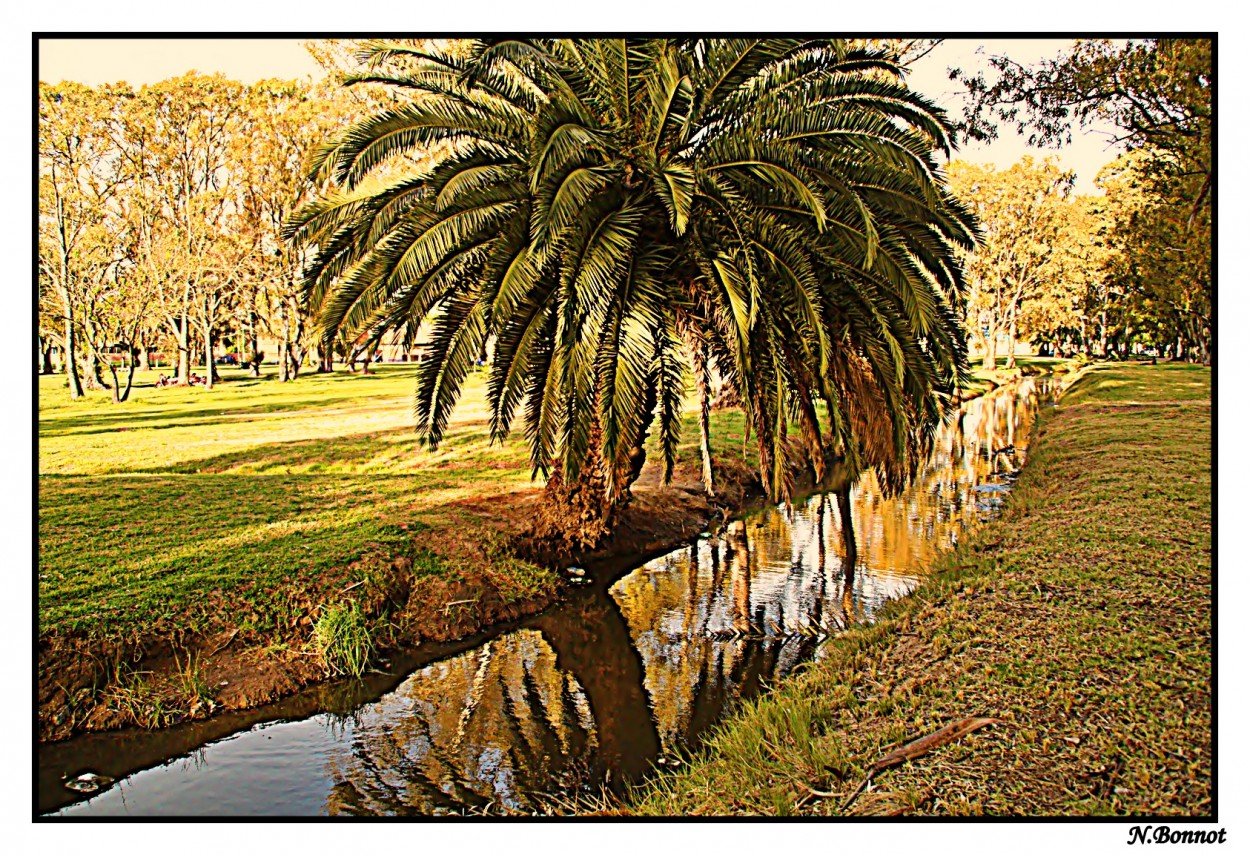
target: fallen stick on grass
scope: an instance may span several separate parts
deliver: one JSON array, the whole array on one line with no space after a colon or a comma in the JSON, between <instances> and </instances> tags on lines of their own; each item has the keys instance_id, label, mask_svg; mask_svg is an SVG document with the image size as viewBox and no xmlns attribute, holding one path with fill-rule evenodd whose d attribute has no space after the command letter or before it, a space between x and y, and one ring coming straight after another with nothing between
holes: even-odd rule
<instances>
[{"instance_id":1,"label":"fallen stick on grass","mask_svg":"<svg viewBox=\"0 0 1250 855\"><path fill-rule=\"evenodd\" d=\"M865 779L841 807L843 814L868 786L876 775L889 768L920 757L942 746L959 739L972 732L990 724L1004 723L1004 720L990 717L968 717L952 723L929 735L913 740L881 757L869 767Z\"/></svg>"}]
</instances>

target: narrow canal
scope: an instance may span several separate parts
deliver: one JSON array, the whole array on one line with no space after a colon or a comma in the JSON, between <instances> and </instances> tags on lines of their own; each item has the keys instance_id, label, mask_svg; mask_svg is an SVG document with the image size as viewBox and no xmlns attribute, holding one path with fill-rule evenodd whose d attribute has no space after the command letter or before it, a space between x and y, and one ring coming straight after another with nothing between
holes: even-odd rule
<instances>
[{"instance_id":1,"label":"narrow canal","mask_svg":"<svg viewBox=\"0 0 1250 855\"><path fill-rule=\"evenodd\" d=\"M616 791L656 769L678 764L708 729L739 702L821 653L822 641L851 625L871 621L883 603L911 592L938 551L948 548L999 506L1025 458L1035 415L1058 392L1057 380L1032 377L967 403L939 435L931 457L903 496L884 498L870 472L853 487L851 507L859 549L854 574L847 574L840 514L833 496L822 494L746 517L617 577L608 570L555 608L477 643L422 648L413 663L392 662L393 676L317 690L268 708L150 733L90 734L39 750L39 810L67 816L144 815L182 816L379 815L542 812L580 792ZM63 782L88 769L118 780L90 797L67 790Z\"/></svg>"}]
</instances>

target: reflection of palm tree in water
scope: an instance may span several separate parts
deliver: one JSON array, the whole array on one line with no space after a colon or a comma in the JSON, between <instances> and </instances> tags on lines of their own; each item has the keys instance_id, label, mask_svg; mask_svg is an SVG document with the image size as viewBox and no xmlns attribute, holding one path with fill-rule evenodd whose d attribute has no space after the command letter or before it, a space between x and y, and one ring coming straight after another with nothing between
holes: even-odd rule
<instances>
[{"instance_id":1,"label":"reflection of palm tree in water","mask_svg":"<svg viewBox=\"0 0 1250 855\"><path fill-rule=\"evenodd\" d=\"M499 637L473 652L425 667L376 707L360 711L353 729L350 757L331 759L333 785L325 806L330 814L417 814L492 806L516 809L528 806L527 794L579 779L595 749L595 733L583 692L575 680L556 665L556 655L537 632L526 629Z\"/></svg>"},{"instance_id":2,"label":"reflection of palm tree in water","mask_svg":"<svg viewBox=\"0 0 1250 855\"><path fill-rule=\"evenodd\" d=\"M731 571L731 576L733 611L733 625L736 632L747 633L752 631L750 608L751 571L750 552L745 523L739 519L729 523L728 530L731 539L727 546L727 558Z\"/></svg>"},{"instance_id":3,"label":"reflection of palm tree in water","mask_svg":"<svg viewBox=\"0 0 1250 855\"><path fill-rule=\"evenodd\" d=\"M846 484L835 491L836 501L838 506L845 554L843 565L844 581L845 586L848 590L853 582L858 561L858 556L854 528L854 523L851 500L851 484Z\"/></svg>"},{"instance_id":4,"label":"reflection of palm tree in water","mask_svg":"<svg viewBox=\"0 0 1250 855\"><path fill-rule=\"evenodd\" d=\"M636 779L649 769L659 751L660 743L644 684L643 664L635 647L626 622L614 599L606 595L581 597L572 613L566 608L558 614L538 618L534 623L555 652L558 667L574 676L583 689L595 724L598 750L594 763L595 778L613 769L611 784L620 783L622 778Z\"/></svg>"}]
</instances>

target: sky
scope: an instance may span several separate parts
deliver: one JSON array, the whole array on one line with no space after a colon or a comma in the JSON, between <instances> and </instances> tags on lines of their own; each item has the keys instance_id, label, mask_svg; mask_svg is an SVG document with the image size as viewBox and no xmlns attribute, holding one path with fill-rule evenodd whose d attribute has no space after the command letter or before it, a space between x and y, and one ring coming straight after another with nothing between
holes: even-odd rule
<instances>
[{"instance_id":1,"label":"sky","mask_svg":"<svg viewBox=\"0 0 1250 855\"><path fill-rule=\"evenodd\" d=\"M323 73L298 39L41 39L39 54L39 78L52 84L67 79L91 85L126 81L134 85L152 83L193 70L208 74L219 72L248 84L269 77L295 78L318 77ZM947 68L958 67L966 72L987 67L986 55L1003 53L1024 64L1057 56L1073 42L1061 39L948 39L914 65L908 82L958 117L962 95L958 84L948 79ZM987 144L969 144L956 153L958 158L1007 168L1027 153L1035 157L1056 156L1064 167L1076 171L1076 193L1097 193L1094 182L1100 168L1117 154L1107 147L1111 128L1093 129L1074 134L1073 144L1061 150L1031 149L1014 129L1006 128L999 139Z\"/></svg>"}]
</instances>

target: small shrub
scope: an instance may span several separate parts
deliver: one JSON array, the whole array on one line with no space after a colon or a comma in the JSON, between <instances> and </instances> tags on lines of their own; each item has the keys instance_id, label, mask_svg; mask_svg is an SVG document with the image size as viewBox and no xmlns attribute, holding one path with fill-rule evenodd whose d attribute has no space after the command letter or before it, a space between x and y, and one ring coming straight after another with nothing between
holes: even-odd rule
<instances>
[{"instance_id":1,"label":"small shrub","mask_svg":"<svg viewBox=\"0 0 1250 855\"><path fill-rule=\"evenodd\" d=\"M325 607L314 626L311 642L312 651L320 657L327 673L360 677L363 673L374 650L373 640L364 615L356 601L345 601Z\"/></svg>"}]
</instances>

